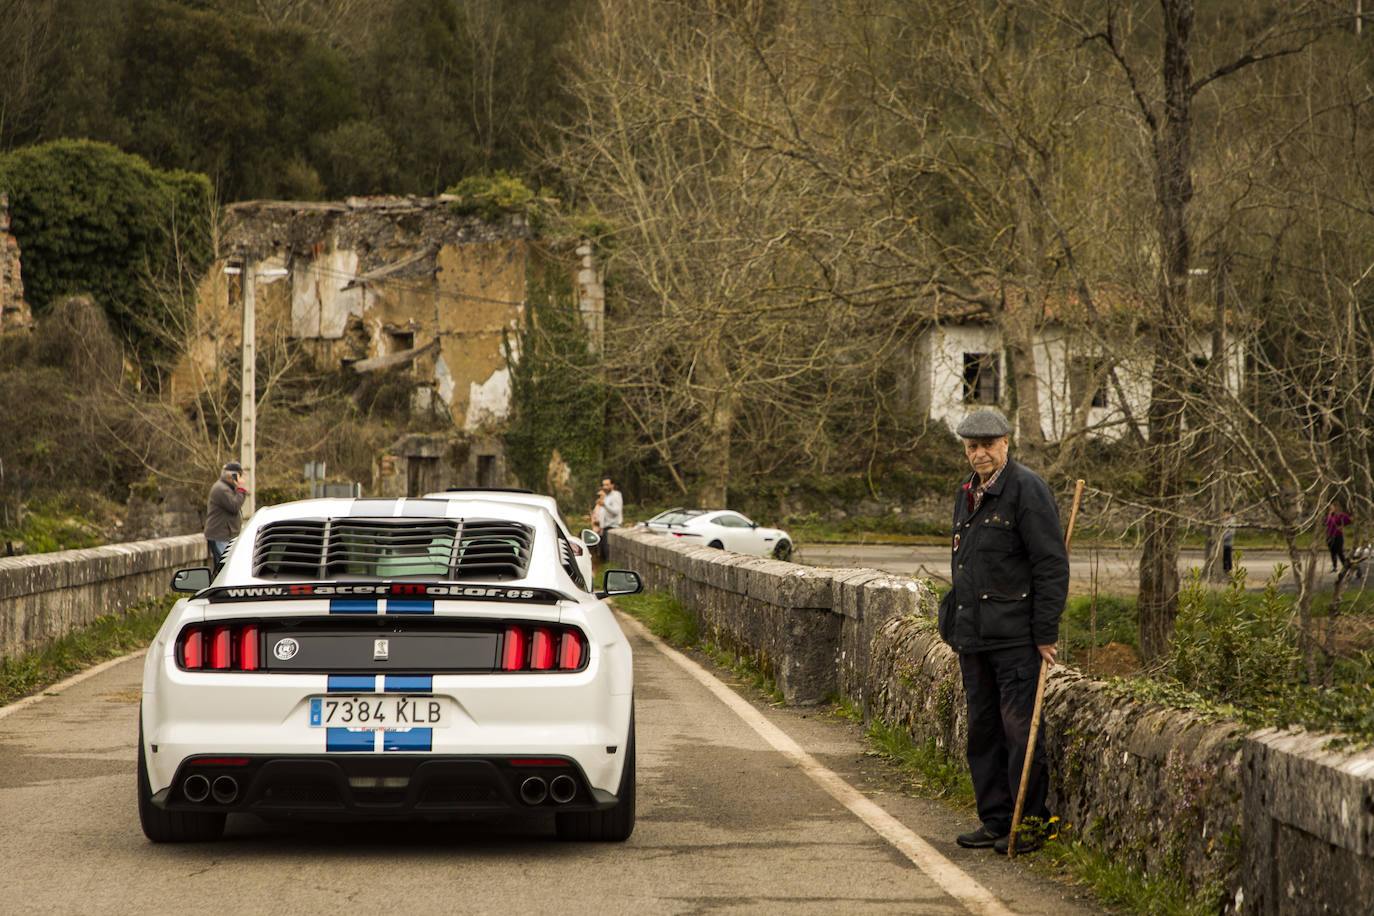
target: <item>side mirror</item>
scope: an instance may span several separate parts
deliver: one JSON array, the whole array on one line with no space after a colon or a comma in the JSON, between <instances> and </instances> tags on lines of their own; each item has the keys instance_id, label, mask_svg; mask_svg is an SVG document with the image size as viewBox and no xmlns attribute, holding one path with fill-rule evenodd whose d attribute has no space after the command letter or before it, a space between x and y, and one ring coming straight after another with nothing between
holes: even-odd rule
<instances>
[{"instance_id":1,"label":"side mirror","mask_svg":"<svg viewBox=\"0 0 1374 916\"><path fill-rule=\"evenodd\" d=\"M600 535L591 529L587 528L582 530L580 536L583 543L590 548L594 548L598 546L601 540Z\"/></svg>"},{"instance_id":2,"label":"side mirror","mask_svg":"<svg viewBox=\"0 0 1374 916\"><path fill-rule=\"evenodd\" d=\"M211 570L207 567L194 567L180 569L175 572L172 579L171 587L174 591L194 594L209 587L212 579Z\"/></svg>"},{"instance_id":3,"label":"side mirror","mask_svg":"<svg viewBox=\"0 0 1374 916\"><path fill-rule=\"evenodd\" d=\"M597 598L603 598L621 595L636 594L643 590L642 580L636 571L613 569L606 571L603 583L603 589L595 593Z\"/></svg>"}]
</instances>

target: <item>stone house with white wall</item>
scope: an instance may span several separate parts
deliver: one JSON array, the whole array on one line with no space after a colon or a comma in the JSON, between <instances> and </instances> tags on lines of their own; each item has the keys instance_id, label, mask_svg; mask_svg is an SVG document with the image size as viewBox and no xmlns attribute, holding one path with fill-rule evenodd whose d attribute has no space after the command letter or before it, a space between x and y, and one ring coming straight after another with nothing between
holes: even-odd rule
<instances>
[{"instance_id":1,"label":"stone house with white wall","mask_svg":"<svg viewBox=\"0 0 1374 916\"><path fill-rule=\"evenodd\" d=\"M1087 322L1049 316L1032 331L1035 377L1039 386L1040 427L1046 441L1060 441L1080 425L1088 435L1114 440L1127 436L1130 422L1135 422L1142 436L1150 399L1151 349L1137 323L1125 322L1112 331L1098 332ZM946 315L932 322L917 337L913 363L918 379L913 387L917 410L932 421L945 422L952 430L967 412L982 405L1003 408L1015 425L1021 420L1011 412L1011 369L1001 331L985 312ZM1223 346L1226 384L1234 392L1240 388L1245 355L1240 337L1228 329ZM1188 350L1195 367L1211 366L1213 331L1199 322L1189 333ZM1115 366L1115 380L1105 370Z\"/></svg>"}]
</instances>

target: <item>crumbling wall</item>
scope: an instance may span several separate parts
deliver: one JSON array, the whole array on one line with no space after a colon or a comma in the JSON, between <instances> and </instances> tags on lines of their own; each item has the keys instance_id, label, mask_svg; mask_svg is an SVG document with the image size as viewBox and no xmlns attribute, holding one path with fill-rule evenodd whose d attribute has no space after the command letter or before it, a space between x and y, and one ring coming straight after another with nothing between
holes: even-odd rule
<instances>
[{"instance_id":1,"label":"crumbling wall","mask_svg":"<svg viewBox=\"0 0 1374 916\"><path fill-rule=\"evenodd\" d=\"M33 320L30 308L24 299L20 253L17 240L10 230L9 202L7 194L0 193L0 333L18 330L28 330L32 328Z\"/></svg>"},{"instance_id":2,"label":"crumbling wall","mask_svg":"<svg viewBox=\"0 0 1374 916\"><path fill-rule=\"evenodd\" d=\"M243 276L224 273L230 261L244 261L254 271L258 351L267 352L264 340L291 339L322 370L351 366L360 371L400 367L411 373L417 389L411 403L421 410L432 404L448 413L456 429L474 433L501 423L509 409L511 390L503 340L522 331L532 234L523 218L515 214L495 223L453 211L450 198L356 198L340 203L246 202L228 207L221 245L225 256L200 283L197 307L197 335L188 355L172 374L172 390L188 399L220 377L241 346ZM568 250L568 275L576 282L583 309L605 309L595 260ZM600 327L599 313L587 321Z\"/></svg>"}]
</instances>

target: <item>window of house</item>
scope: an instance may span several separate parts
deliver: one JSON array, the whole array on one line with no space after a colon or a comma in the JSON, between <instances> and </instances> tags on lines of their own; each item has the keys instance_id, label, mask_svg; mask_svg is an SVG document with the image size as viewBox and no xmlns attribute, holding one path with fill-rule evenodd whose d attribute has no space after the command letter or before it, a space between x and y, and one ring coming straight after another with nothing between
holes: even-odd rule
<instances>
[{"instance_id":1,"label":"window of house","mask_svg":"<svg viewBox=\"0 0 1374 916\"><path fill-rule=\"evenodd\" d=\"M399 331L393 330L388 332L391 339L392 349L393 353L406 351L414 348L414 341L415 335L413 331Z\"/></svg>"},{"instance_id":2,"label":"window of house","mask_svg":"<svg viewBox=\"0 0 1374 916\"><path fill-rule=\"evenodd\" d=\"M963 399L965 403L996 404L1000 393L1000 365L997 353L975 353L965 352L964 356L963 377Z\"/></svg>"},{"instance_id":3,"label":"window of house","mask_svg":"<svg viewBox=\"0 0 1374 916\"><path fill-rule=\"evenodd\" d=\"M476 472L477 486L485 488L496 487L496 456L489 454L477 455Z\"/></svg>"},{"instance_id":4,"label":"window of house","mask_svg":"<svg viewBox=\"0 0 1374 916\"><path fill-rule=\"evenodd\" d=\"M1103 359L1096 357L1077 357L1070 362L1070 395L1075 409L1082 405L1091 391L1091 399L1089 406L1099 408L1107 407L1106 368Z\"/></svg>"}]
</instances>

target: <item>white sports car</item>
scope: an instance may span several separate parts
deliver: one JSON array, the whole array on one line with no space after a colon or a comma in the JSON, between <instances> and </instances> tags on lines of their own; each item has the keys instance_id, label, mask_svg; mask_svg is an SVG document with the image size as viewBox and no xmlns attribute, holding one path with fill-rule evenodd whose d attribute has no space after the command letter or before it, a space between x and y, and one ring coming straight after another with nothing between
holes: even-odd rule
<instances>
[{"instance_id":1,"label":"white sports car","mask_svg":"<svg viewBox=\"0 0 1374 916\"><path fill-rule=\"evenodd\" d=\"M665 511L640 524L653 530L697 544L744 554L790 560L793 552L792 540L785 530L760 526L738 512L731 510L686 509L677 508Z\"/></svg>"},{"instance_id":2,"label":"white sports car","mask_svg":"<svg viewBox=\"0 0 1374 916\"><path fill-rule=\"evenodd\" d=\"M172 588L191 594L176 603L146 655L138 754L138 808L144 833L155 842L218 839L229 813L252 813L267 819L447 819L480 816L553 817L560 838L620 841L631 835L636 815L632 657L630 647L603 598L641 590L636 572L608 570L604 591L589 593L564 529L544 506L488 495L445 494L443 499L316 499L263 508L246 522L213 583L206 567L178 570Z\"/></svg>"}]
</instances>

